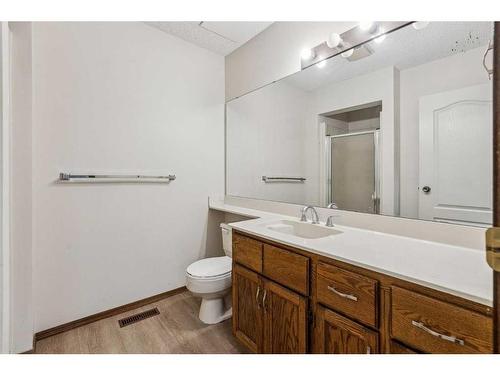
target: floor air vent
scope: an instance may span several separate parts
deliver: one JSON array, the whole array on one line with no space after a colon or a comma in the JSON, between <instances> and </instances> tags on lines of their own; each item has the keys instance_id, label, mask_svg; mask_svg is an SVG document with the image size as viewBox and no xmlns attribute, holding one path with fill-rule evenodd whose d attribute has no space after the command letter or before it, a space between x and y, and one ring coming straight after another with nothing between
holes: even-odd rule
<instances>
[{"instance_id":1,"label":"floor air vent","mask_svg":"<svg viewBox=\"0 0 500 375\"><path fill-rule=\"evenodd\" d=\"M159 309L155 308L121 319L118 321L120 326L120 328L133 324L146 319L160 314Z\"/></svg>"}]
</instances>

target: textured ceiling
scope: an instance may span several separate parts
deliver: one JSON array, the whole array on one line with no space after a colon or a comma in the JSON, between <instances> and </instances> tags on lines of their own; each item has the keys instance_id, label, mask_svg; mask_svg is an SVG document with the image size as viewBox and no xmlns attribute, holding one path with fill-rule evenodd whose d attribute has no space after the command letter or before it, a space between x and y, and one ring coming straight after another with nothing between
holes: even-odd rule
<instances>
[{"instance_id":1,"label":"textured ceiling","mask_svg":"<svg viewBox=\"0 0 500 375\"><path fill-rule=\"evenodd\" d=\"M461 53L482 46L486 46L492 37L493 27L493 22L431 22L425 29L417 30L409 26L389 34L382 43L368 42L373 54L365 58L352 62L340 56L334 57L326 61L324 67L320 69L316 66L312 66L304 70L285 78L284 81L294 86L308 91L317 89L330 83L348 79L392 65L402 70L451 55Z\"/></svg>"},{"instance_id":2,"label":"textured ceiling","mask_svg":"<svg viewBox=\"0 0 500 375\"><path fill-rule=\"evenodd\" d=\"M273 23L271 22L223 22L201 21L189 21L185 22L145 22L149 25L176 36L184 40L219 54L225 56L251 39Z\"/></svg>"}]
</instances>

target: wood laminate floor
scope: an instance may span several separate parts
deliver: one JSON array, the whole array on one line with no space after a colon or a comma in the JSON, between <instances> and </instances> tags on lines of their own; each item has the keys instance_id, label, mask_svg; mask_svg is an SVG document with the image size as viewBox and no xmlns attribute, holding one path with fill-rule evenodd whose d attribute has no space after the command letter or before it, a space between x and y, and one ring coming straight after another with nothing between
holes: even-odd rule
<instances>
[{"instance_id":1,"label":"wood laminate floor","mask_svg":"<svg viewBox=\"0 0 500 375\"><path fill-rule=\"evenodd\" d=\"M232 336L230 319L216 325L206 325L197 318L200 300L186 291L152 304L111 317L41 340L36 343L35 353L40 354L71 353L76 354L111 353L163 353L180 354L205 353L246 353L245 348ZM118 320L157 306L161 314L122 328L119 327Z\"/></svg>"}]
</instances>

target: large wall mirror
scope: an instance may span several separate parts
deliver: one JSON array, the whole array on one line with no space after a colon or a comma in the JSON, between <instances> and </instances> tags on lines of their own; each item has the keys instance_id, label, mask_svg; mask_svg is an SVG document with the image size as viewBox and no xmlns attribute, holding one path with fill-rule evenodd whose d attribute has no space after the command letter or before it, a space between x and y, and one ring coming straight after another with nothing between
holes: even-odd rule
<instances>
[{"instance_id":1,"label":"large wall mirror","mask_svg":"<svg viewBox=\"0 0 500 375\"><path fill-rule=\"evenodd\" d=\"M478 226L490 226L492 219L492 84L483 65L483 58L493 34L493 24L488 22L431 22L425 27L406 26L278 81L228 102L226 108L226 195L294 203L335 207L346 210Z\"/></svg>"}]
</instances>

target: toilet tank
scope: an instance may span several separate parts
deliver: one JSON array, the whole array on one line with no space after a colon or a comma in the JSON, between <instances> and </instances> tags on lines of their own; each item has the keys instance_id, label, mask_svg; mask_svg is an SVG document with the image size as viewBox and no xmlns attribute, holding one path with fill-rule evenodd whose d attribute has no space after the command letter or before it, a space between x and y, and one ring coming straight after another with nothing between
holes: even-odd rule
<instances>
[{"instance_id":1,"label":"toilet tank","mask_svg":"<svg viewBox=\"0 0 500 375\"><path fill-rule=\"evenodd\" d=\"M232 231L230 226L224 223L220 224L222 235L223 249L226 255L227 256L232 258Z\"/></svg>"}]
</instances>

